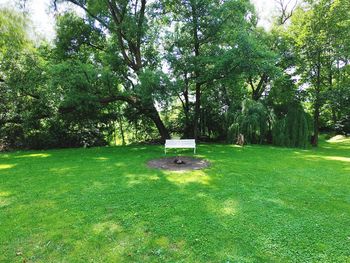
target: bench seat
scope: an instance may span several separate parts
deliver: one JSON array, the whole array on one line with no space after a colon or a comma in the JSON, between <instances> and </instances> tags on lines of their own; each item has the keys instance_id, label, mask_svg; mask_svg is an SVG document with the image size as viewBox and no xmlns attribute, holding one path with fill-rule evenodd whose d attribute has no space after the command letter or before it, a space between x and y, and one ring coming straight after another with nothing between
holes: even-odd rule
<instances>
[{"instance_id":1,"label":"bench seat","mask_svg":"<svg viewBox=\"0 0 350 263\"><path fill-rule=\"evenodd\" d=\"M165 145L165 155L166 153L166 149L169 148L193 148L194 150L194 155L196 152L196 146L195 139L172 139L170 140L166 140Z\"/></svg>"}]
</instances>

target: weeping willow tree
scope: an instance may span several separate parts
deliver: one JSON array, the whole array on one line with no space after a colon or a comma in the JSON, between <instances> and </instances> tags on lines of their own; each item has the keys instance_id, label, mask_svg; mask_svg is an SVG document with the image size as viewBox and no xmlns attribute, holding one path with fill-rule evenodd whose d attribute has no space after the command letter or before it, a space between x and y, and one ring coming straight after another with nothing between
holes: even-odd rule
<instances>
[{"instance_id":1,"label":"weeping willow tree","mask_svg":"<svg viewBox=\"0 0 350 263\"><path fill-rule=\"evenodd\" d=\"M304 148L308 145L310 141L311 125L310 117L306 114L301 105L291 105L288 109L287 114L283 118L276 121L272 130L273 144L281 146L290 147L299 147Z\"/></svg>"},{"instance_id":2,"label":"weeping willow tree","mask_svg":"<svg viewBox=\"0 0 350 263\"><path fill-rule=\"evenodd\" d=\"M233 115L233 120L231 124L228 129L228 141L234 144L239 134L243 134L247 143L257 143L261 144L267 140L269 129L270 131L272 117L267 108L260 102L247 99L242 102L241 112L240 111Z\"/></svg>"},{"instance_id":3,"label":"weeping willow tree","mask_svg":"<svg viewBox=\"0 0 350 263\"><path fill-rule=\"evenodd\" d=\"M260 144L267 142L271 142L271 135L272 137L272 144L280 146L305 148L309 143L312 129L310 116L304 111L301 105L297 104L293 104L289 106L286 114L282 118L275 120L275 115L260 102L249 100L244 100L242 104L241 110L230 115L228 131L228 142L235 143L239 134L243 134L247 143Z\"/></svg>"}]
</instances>

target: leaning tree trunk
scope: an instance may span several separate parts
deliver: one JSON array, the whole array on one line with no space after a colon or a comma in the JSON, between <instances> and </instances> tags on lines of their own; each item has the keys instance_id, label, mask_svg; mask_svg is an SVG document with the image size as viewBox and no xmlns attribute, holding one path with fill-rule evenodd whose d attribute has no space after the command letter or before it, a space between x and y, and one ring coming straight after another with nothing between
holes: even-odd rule
<instances>
[{"instance_id":1,"label":"leaning tree trunk","mask_svg":"<svg viewBox=\"0 0 350 263\"><path fill-rule=\"evenodd\" d=\"M161 137L161 141L164 142L165 142L165 140L170 138L170 134L168 130L165 126L163 122L160 117L159 113L153 104L147 108L147 111L144 111L144 114L152 120L156 126Z\"/></svg>"},{"instance_id":2,"label":"leaning tree trunk","mask_svg":"<svg viewBox=\"0 0 350 263\"><path fill-rule=\"evenodd\" d=\"M157 111L155 111L154 114L150 115L149 117L152 119L156 126L161 137L162 142L165 142L165 140L170 138L170 134L166 127L165 126L159 115Z\"/></svg>"}]
</instances>

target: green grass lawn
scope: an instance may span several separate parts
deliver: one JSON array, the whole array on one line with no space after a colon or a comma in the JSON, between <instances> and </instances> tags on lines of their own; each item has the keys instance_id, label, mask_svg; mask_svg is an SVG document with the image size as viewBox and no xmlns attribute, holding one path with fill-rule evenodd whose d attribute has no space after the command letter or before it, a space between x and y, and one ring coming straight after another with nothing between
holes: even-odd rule
<instances>
[{"instance_id":1,"label":"green grass lawn","mask_svg":"<svg viewBox=\"0 0 350 263\"><path fill-rule=\"evenodd\" d=\"M261 146L248 146L243 148L226 145L200 145L197 154L210 160L211 166L207 170L188 172L167 172L147 168L145 161L163 156L163 149L159 146L138 146L20 152L0 154L0 262L350 262L350 139L330 142L323 141L318 149L303 150ZM192 155L190 150L181 153Z\"/></svg>"}]
</instances>

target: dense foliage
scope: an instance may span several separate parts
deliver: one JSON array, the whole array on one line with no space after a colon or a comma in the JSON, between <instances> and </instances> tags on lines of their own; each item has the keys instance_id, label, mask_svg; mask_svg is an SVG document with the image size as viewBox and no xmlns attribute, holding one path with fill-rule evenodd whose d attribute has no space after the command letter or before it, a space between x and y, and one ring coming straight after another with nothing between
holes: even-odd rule
<instances>
[{"instance_id":1,"label":"dense foliage","mask_svg":"<svg viewBox=\"0 0 350 263\"><path fill-rule=\"evenodd\" d=\"M311 143L316 146L320 129L346 134L350 133L350 42L350 3L346 0L318 0L302 2L288 13L282 0L280 13L270 31L257 26L258 19L253 5L247 0L193 0L123 1L55 0L54 7L69 3L83 11L78 13L73 9L57 13L56 20L57 35L53 43L35 42L29 37L28 18L19 11L0 9L0 148L42 148L88 146L164 139L174 136L204 140L217 140L236 142L238 134L243 134L247 143L269 143L290 147L306 147Z\"/></svg>"}]
</instances>

